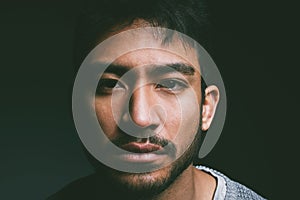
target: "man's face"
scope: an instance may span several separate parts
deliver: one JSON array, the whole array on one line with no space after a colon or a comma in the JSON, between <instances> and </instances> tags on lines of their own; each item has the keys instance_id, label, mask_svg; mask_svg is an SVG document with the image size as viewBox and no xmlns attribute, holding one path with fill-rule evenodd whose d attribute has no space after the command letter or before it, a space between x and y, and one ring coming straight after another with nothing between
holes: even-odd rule
<instances>
[{"instance_id":1,"label":"man's face","mask_svg":"<svg viewBox=\"0 0 300 200\"><path fill-rule=\"evenodd\" d=\"M181 51L185 52L187 56L181 56L170 51L153 39L153 43L157 43L157 48L138 49L125 54L117 58L104 72L100 79L95 98L95 108L97 117L101 127L108 139L127 153L112 154L110 159L118 159L125 163L133 164L139 166L151 166L158 170L141 173L131 173L121 172L110 169L109 173L114 181L135 191L156 190L163 190L176 177L191 164L191 159L194 155L199 142L197 132L200 125L201 83L201 76L199 70L199 66L195 66L197 62L196 56L190 56L188 50L194 55L191 49L185 50L183 45ZM100 56L97 61L106 62ZM140 42L137 37L135 42ZM176 48L181 48L176 44Z\"/></svg>"}]
</instances>

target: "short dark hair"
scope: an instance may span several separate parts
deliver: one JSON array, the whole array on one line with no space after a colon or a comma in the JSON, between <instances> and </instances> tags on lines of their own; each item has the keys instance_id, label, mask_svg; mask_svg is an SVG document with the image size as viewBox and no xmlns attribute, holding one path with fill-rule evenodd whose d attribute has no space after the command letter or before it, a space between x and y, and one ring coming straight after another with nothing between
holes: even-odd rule
<instances>
[{"instance_id":1,"label":"short dark hair","mask_svg":"<svg viewBox=\"0 0 300 200\"><path fill-rule=\"evenodd\" d=\"M86 56L97 44L97 40L102 35L110 31L117 25L121 28L130 25L137 19L142 19L146 21L151 25L157 27L161 27L171 29L185 34L192 38L206 48L209 44L209 27L207 7L205 0L97 0L90 0L79 17L75 35L75 48L74 57L75 64L78 68Z\"/></svg>"}]
</instances>

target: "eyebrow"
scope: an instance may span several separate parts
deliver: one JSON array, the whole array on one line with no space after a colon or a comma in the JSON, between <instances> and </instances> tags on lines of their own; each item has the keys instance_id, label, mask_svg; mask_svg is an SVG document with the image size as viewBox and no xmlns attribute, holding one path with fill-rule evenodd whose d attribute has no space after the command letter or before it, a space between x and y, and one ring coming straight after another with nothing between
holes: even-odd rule
<instances>
[{"instance_id":1,"label":"eyebrow","mask_svg":"<svg viewBox=\"0 0 300 200\"><path fill-rule=\"evenodd\" d=\"M195 69L191 66L184 63L171 63L173 64L159 65L154 67L151 71L153 71L153 73L159 75L159 74L172 73L176 71L184 75L194 75L195 71Z\"/></svg>"},{"instance_id":2,"label":"eyebrow","mask_svg":"<svg viewBox=\"0 0 300 200\"><path fill-rule=\"evenodd\" d=\"M163 74L170 73L178 72L184 75L188 75L190 76L194 75L195 71L194 67L193 67L190 65L184 63L178 62L180 63L174 63L159 65L150 65L151 67L148 73L150 73L154 75L159 75ZM129 67L125 65L114 64L112 63L111 65L110 63L104 72L105 73L110 73L115 74L119 76L123 76L125 73L129 71ZM107 66L107 64L103 63L99 64L102 66Z\"/></svg>"},{"instance_id":3,"label":"eyebrow","mask_svg":"<svg viewBox=\"0 0 300 200\"><path fill-rule=\"evenodd\" d=\"M106 66L109 66L105 69L104 73L110 73L115 74L121 77L122 76L127 72L129 71L129 68L125 66L121 65L119 65L111 63L112 64L107 65L107 63ZM105 64L101 64L101 66L104 65L105 65Z\"/></svg>"}]
</instances>

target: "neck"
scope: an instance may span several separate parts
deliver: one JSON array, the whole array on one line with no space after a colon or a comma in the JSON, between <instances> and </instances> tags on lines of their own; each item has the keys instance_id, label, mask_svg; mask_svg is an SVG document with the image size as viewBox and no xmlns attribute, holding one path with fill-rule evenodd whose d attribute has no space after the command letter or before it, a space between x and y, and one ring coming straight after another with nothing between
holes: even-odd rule
<instances>
[{"instance_id":1,"label":"neck","mask_svg":"<svg viewBox=\"0 0 300 200\"><path fill-rule=\"evenodd\" d=\"M160 193L154 196L147 198L142 198L142 200L166 200L164 199L181 200L183 199L188 200L209 200L213 199L214 194L216 187L216 180L214 177L207 173L197 169L191 165L187 169L183 171L169 187ZM129 199L134 199L133 197Z\"/></svg>"},{"instance_id":2,"label":"neck","mask_svg":"<svg viewBox=\"0 0 300 200\"><path fill-rule=\"evenodd\" d=\"M153 198L152 199L158 200L169 199L176 200L180 200L184 199L187 200L191 200L195 199L196 191L194 176L194 167L190 166L185 170L184 170L180 176L178 176L176 180L165 190L164 191Z\"/></svg>"},{"instance_id":3,"label":"neck","mask_svg":"<svg viewBox=\"0 0 300 200\"><path fill-rule=\"evenodd\" d=\"M197 169L191 165L174 181L174 182L169 188L162 192L162 193L151 199L160 200L170 199L175 200L183 200L181 199L190 200L209 200L213 199L214 194L216 187L216 179L209 174Z\"/></svg>"}]
</instances>

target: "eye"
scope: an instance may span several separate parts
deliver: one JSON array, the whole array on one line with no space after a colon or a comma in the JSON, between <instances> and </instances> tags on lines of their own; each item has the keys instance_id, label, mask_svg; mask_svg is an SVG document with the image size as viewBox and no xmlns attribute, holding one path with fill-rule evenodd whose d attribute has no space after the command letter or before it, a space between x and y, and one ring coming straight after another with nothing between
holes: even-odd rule
<instances>
[{"instance_id":1,"label":"eye","mask_svg":"<svg viewBox=\"0 0 300 200\"><path fill-rule=\"evenodd\" d=\"M185 81L176 79L165 79L163 80L162 80L156 84L156 88L162 89L166 89L166 90L174 92L182 90L188 87L188 85Z\"/></svg>"},{"instance_id":2,"label":"eye","mask_svg":"<svg viewBox=\"0 0 300 200\"><path fill-rule=\"evenodd\" d=\"M100 80L97 87L96 92L97 95L106 94L112 93L112 90L118 89L122 89L125 88L124 84L123 84L119 81L116 79L100 79Z\"/></svg>"}]
</instances>

